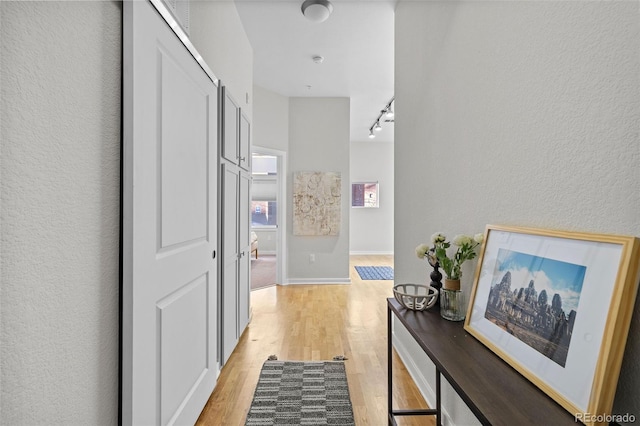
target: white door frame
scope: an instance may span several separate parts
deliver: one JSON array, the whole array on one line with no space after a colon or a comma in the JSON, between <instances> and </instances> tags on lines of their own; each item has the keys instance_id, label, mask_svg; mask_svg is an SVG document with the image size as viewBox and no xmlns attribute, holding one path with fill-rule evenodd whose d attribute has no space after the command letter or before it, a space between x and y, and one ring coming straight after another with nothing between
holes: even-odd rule
<instances>
[{"instance_id":1,"label":"white door frame","mask_svg":"<svg viewBox=\"0 0 640 426\"><path fill-rule=\"evenodd\" d=\"M276 268L276 282L283 285L288 284L287 264L286 260L287 232L287 201L286 197L287 191L287 153L280 150L252 145L252 153L271 155L277 157L277 200L278 206L277 210L278 218L278 225L276 229L276 257L277 261Z\"/></svg>"}]
</instances>

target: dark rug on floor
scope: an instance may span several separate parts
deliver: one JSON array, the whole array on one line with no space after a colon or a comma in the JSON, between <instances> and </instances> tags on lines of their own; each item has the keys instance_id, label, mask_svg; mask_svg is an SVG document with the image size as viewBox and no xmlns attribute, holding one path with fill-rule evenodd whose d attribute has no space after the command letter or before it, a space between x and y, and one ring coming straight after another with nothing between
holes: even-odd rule
<instances>
[{"instance_id":1,"label":"dark rug on floor","mask_svg":"<svg viewBox=\"0 0 640 426\"><path fill-rule=\"evenodd\" d=\"M392 267L388 266L355 266L355 268L362 280L394 280L394 271Z\"/></svg>"},{"instance_id":2,"label":"dark rug on floor","mask_svg":"<svg viewBox=\"0 0 640 426\"><path fill-rule=\"evenodd\" d=\"M259 259L251 258L251 289L254 290L275 285L276 283L276 256L272 255L260 255Z\"/></svg>"},{"instance_id":3,"label":"dark rug on floor","mask_svg":"<svg viewBox=\"0 0 640 426\"><path fill-rule=\"evenodd\" d=\"M312 361L308 362L298 361L276 361L265 361L262 368L251 406L248 413L245 425L249 426L266 425L355 425L349 393L344 363L339 361Z\"/></svg>"}]
</instances>

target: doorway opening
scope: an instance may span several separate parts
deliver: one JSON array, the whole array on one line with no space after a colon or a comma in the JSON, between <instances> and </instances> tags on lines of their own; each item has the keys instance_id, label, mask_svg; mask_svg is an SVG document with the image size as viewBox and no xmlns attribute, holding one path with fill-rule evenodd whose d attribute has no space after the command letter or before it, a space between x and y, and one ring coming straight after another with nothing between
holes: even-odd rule
<instances>
[{"instance_id":1,"label":"doorway opening","mask_svg":"<svg viewBox=\"0 0 640 426\"><path fill-rule=\"evenodd\" d=\"M286 203L284 194L286 193L286 173L285 169L286 161L284 152L267 148L253 147L252 158L252 182L250 210L252 243L251 250L251 289L254 290L278 284L284 284L285 243Z\"/></svg>"}]
</instances>

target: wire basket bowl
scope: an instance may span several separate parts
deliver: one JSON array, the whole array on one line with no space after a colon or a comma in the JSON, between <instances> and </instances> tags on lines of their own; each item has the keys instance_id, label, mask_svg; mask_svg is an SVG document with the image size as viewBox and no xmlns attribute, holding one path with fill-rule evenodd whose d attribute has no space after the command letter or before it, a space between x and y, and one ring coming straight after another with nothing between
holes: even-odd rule
<instances>
[{"instance_id":1,"label":"wire basket bowl","mask_svg":"<svg viewBox=\"0 0 640 426\"><path fill-rule=\"evenodd\" d=\"M405 308L416 311L423 311L432 307L437 302L439 293L437 289L428 285L414 284L396 284L393 288L394 297Z\"/></svg>"}]
</instances>

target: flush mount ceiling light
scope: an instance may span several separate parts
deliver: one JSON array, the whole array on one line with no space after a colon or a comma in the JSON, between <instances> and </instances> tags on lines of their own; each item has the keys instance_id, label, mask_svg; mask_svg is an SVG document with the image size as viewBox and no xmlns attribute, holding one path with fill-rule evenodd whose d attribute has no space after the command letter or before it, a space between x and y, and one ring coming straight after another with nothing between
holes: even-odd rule
<instances>
[{"instance_id":1,"label":"flush mount ceiling light","mask_svg":"<svg viewBox=\"0 0 640 426\"><path fill-rule=\"evenodd\" d=\"M311 21L317 23L325 21L329 16L333 10L332 4L327 0L307 0L302 3L301 10L304 16Z\"/></svg>"}]
</instances>

